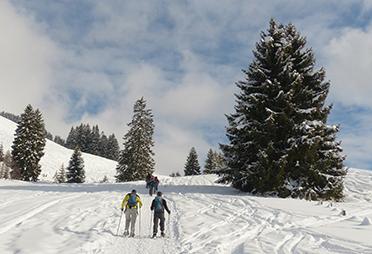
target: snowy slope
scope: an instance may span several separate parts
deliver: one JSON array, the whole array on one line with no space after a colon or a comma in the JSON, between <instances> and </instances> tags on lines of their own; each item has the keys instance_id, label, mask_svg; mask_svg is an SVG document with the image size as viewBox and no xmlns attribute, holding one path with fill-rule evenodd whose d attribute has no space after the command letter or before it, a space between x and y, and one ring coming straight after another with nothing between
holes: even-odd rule
<instances>
[{"instance_id":1,"label":"snowy slope","mask_svg":"<svg viewBox=\"0 0 372 254\"><path fill-rule=\"evenodd\" d=\"M352 169L346 178L346 199L344 203L314 202L292 199L287 199L256 197L241 193L227 186L214 184L214 176L202 176L171 178L161 177L161 189L164 193L172 212L166 230L168 238L149 239L151 215L149 209L151 199L146 193L143 182L135 182L119 184L85 184L63 185L4 181L0 181L0 253L137 253L146 254L169 253L173 254L206 253L338 253L372 253L372 226L369 222L372 217L372 172ZM137 225L137 236L133 239L117 237L116 232L120 216L119 204L124 194L134 188L139 191L144 203L140 221ZM342 210L346 210L346 216L340 215ZM124 227L122 221L121 234Z\"/></svg>"},{"instance_id":2,"label":"snowy slope","mask_svg":"<svg viewBox=\"0 0 372 254\"><path fill-rule=\"evenodd\" d=\"M41 180L51 180L57 170L61 167L62 163L67 167L68 163L73 151L57 144L47 139L45 150L45 154L42 158L40 163L42 167L42 172L39 178ZM85 163L86 177L86 182L101 181L106 174L111 181L116 173L115 168L117 163L114 161L106 159L101 157L83 153L83 158ZM14 134L17 127L15 123L5 118L0 116L0 143L2 143L5 151L10 150L14 138Z\"/></svg>"}]
</instances>

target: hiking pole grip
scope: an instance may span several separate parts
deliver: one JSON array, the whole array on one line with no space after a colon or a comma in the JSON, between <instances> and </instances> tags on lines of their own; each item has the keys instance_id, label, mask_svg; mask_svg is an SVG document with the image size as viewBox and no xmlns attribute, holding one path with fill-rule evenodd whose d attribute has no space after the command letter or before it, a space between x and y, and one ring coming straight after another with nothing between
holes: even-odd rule
<instances>
[{"instance_id":1,"label":"hiking pole grip","mask_svg":"<svg viewBox=\"0 0 372 254\"><path fill-rule=\"evenodd\" d=\"M121 223L123 212L124 211L121 211L121 215L119 220L119 224L117 230L117 235L116 233L117 237L119 235L119 231Z\"/></svg>"}]
</instances>

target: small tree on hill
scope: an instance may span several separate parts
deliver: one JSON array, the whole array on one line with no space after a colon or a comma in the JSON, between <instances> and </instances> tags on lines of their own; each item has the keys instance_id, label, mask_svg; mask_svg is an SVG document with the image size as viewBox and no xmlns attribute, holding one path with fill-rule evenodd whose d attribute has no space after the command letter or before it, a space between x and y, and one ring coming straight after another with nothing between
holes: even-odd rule
<instances>
[{"instance_id":1,"label":"small tree on hill","mask_svg":"<svg viewBox=\"0 0 372 254\"><path fill-rule=\"evenodd\" d=\"M54 182L59 183L65 183L67 181L66 176L66 172L63 164L62 164L59 170L56 171L54 178Z\"/></svg>"},{"instance_id":2,"label":"small tree on hill","mask_svg":"<svg viewBox=\"0 0 372 254\"><path fill-rule=\"evenodd\" d=\"M200 166L198 160L198 156L196 151L194 147L192 147L186 161L185 168L184 170L185 176L192 175L199 175L201 174L200 170Z\"/></svg>"},{"instance_id":3,"label":"small tree on hill","mask_svg":"<svg viewBox=\"0 0 372 254\"><path fill-rule=\"evenodd\" d=\"M80 147L76 147L69 162L69 166L67 168L67 182L70 183L83 183L85 180L85 176L84 163L81 152L79 148Z\"/></svg>"}]
</instances>

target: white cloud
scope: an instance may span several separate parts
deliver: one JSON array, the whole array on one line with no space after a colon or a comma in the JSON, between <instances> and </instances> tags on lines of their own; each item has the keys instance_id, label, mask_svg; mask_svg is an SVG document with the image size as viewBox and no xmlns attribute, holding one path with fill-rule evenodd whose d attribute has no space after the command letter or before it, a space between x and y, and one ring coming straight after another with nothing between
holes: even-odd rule
<instances>
[{"instance_id":1,"label":"white cloud","mask_svg":"<svg viewBox=\"0 0 372 254\"><path fill-rule=\"evenodd\" d=\"M7 1L0 1L0 89L1 87L0 98L1 104L4 110L20 113L28 103L31 103L40 106L45 95L48 95L48 90L52 81L52 66L57 58L58 52L54 44L48 37L44 35L39 26L30 18L17 12Z\"/></svg>"},{"instance_id":2,"label":"white cloud","mask_svg":"<svg viewBox=\"0 0 372 254\"><path fill-rule=\"evenodd\" d=\"M370 57L372 54L372 25L365 30L357 28L348 28L344 30L340 36L332 39L326 48L328 62L327 67L328 76L332 82L332 94L334 99L345 105L355 105L372 108L372 101L370 97L372 93L372 58Z\"/></svg>"}]
</instances>

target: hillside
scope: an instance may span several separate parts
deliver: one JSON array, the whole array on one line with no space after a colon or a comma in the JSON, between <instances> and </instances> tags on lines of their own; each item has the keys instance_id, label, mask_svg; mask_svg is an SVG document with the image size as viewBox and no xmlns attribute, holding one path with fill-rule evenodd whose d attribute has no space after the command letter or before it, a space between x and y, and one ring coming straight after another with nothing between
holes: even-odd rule
<instances>
[{"instance_id":1,"label":"hillside","mask_svg":"<svg viewBox=\"0 0 372 254\"><path fill-rule=\"evenodd\" d=\"M40 163L42 167L42 172L39 178L41 180L47 181L51 181L56 171L61 167L62 163L67 167L68 163L73 151L57 144L47 139L45 150L45 154L41 160ZM116 173L115 169L117 162L89 154L83 153L84 163L85 161L86 179L87 182L93 182L102 180L106 174L111 181ZM16 127L15 123L5 118L0 116L0 143L2 143L5 151L10 150L14 137Z\"/></svg>"},{"instance_id":2,"label":"hillside","mask_svg":"<svg viewBox=\"0 0 372 254\"><path fill-rule=\"evenodd\" d=\"M372 172L361 170L351 169L346 179L346 202L337 203L325 202L321 203L294 199L288 199L257 197L241 193L228 186L216 184L214 175L175 178L161 177L160 189L164 192L172 213L167 219L166 229L167 237L154 239L149 238L151 232L150 223L151 214L149 208L152 198L149 197L142 181L116 184L56 184L30 183L14 181L0 181L0 253L106 253L156 254L160 253L185 254L198 253L202 254L285 253L372 253L370 217L372 219ZM136 225L136 238L125 238L116 236L120 215L120 203L124 194L134 188L137 189L145 205L140 213L141 218ZM123 233L124 221L122 221L120 234ZM342 210L346 210L346 215L341 215Z\"/></svg>"}]
</instances>

